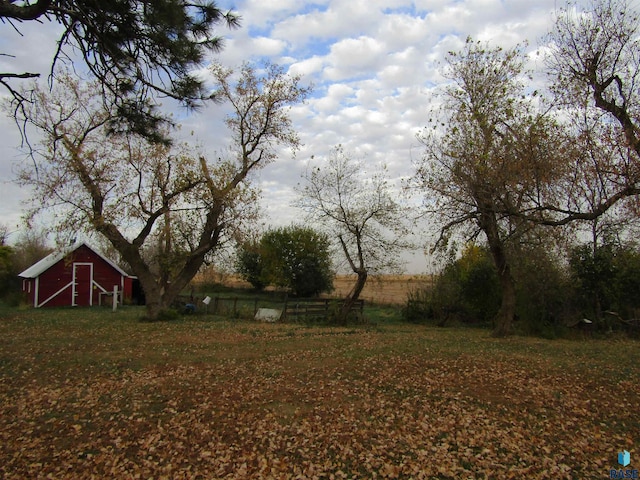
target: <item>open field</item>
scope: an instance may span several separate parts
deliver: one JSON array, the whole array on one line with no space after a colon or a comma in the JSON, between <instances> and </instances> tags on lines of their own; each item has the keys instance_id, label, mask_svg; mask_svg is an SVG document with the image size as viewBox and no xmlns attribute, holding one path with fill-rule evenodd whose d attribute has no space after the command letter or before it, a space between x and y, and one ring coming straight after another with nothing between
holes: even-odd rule
<instances>
[{"instance_id":1,"label":"open field","mask_svg":"<svg viewBox=\"0 0 640 480\"><path fill-rule=\"evenodd\" d=\"M432 286L432 277L424 275L382 275L378 276L372 276L368 279L364 289L360 297L367 301L381 304L398 305L406 303L408 293L419 288ZM355 282L355 276L337 275L334 281L334 290L331 295L336 296L343 297L352 289Z\"/></svg>"},{"instance_id":2,"label":"open field","mask_svg":"<svg viewBox=\"0 0 640 480\"><path fill-rule=\"evenodd\" d=\"M366 301L381 304L396 305L405 304L409 292L425 286L430 287L432 283L432 277L428 275L380 275L378 276L370 276L360 297ZM355 275L337 275L334 280L334 291L327 296L336 297L344 297L352 288L355 282ZM208 280L222 283L226 286L234 288L251 288L250 284L235 275L218 275L212 274ZM199 282L205 281L207 277L200 277Z\"/></svg>"},{"instance_id":3,"label":"open field","mask_svg":"<svg viewBox=\"0 0 640 480\"><path fill-rule=\"evenodd\" d=\"M640 451L640 343L622 339L568 341L525 338L492 339L483 330L437 329L391 322L373 327L337 328L227 321L220 318L193 316L169 323L138 323L142 311L133 307L114 313L102 310L0 310L0 477L7 479L38 478L424 478L608 478L619 450L631 451L631 468L636 468Z\"/></svg>"}]
</instances>

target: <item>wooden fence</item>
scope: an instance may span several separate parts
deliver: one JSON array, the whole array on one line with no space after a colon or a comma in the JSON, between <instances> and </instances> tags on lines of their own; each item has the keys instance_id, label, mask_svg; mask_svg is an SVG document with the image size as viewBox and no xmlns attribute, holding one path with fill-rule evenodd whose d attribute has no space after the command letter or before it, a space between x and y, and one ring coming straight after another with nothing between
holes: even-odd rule
<instances>
[{"instance_id":1,"label":"wooden fence","mask_svg":"<svg viewBox=\"0 0 640 480\"><path fill-rule=\"evenodd\" d=\"M228 315L235 319L244 316L254 317L260 307L274 308L282 311L281 321L309 321L327 319L331 312L339 308L343 300L339 299L307 299L289 298L285 296L283 300L267 300L263 298L231 297L216 296L210 298L209 304L203 304L203 298L184 295L177 298L176 306L187 313L193 311L187 305L195 306L196 311L214 315ZM363 319L364 300L360 299L354 303L351 310L359 319Z\"/></svg>"},{"instance_id":2,"label":"wooden fence","mask_svg":"<svg viewBox=\"0 0 640 480\"><path fill-rule=\"evenodd\" d=\"M330 299L290 299L285 301L283 311L283 319L288 319L296 321L310 321L316 319L327 319L332 311L334 311L340 307L342 300ZM350 314L355 312L359 319L363 317L364 300L359 299L352 305Z\"/></svg>"}]
</instances>

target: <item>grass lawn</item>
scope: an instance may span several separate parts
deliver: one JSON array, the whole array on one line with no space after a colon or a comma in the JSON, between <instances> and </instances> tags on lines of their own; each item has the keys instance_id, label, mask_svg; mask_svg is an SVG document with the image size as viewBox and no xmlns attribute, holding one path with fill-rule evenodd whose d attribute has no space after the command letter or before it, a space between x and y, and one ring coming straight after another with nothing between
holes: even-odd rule
<instances>
[{"instance_id":1,"label":"grass lawn","mask_svg":"<svg viewBox=\"0 0 640 480\"><path fill-rule=\"evenodd\" d=\"M205 478L608 478L620 450L632 452L630 468L640 468L640 342L618 338L576 341L524 338L492 339L487 331L472 329L441 329L406 324L393 320L368 327L338 328L232 321L210 316L190 316L174 322L139 323L143 311L132 307L115 312L97 309L25 310L0 310L0 478Z\"/></svg>"}]
</instances>

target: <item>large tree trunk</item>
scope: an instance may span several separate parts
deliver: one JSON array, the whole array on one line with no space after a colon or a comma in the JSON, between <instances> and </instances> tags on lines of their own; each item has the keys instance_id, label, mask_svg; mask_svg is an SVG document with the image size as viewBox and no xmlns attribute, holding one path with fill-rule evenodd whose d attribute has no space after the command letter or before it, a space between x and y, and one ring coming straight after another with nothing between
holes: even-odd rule
<instances>
[{"instance_id":1,"label":"large tree trunk","mask_svg":"<svg viewBox=\"0 0 640 480\"><path fill-rule=\"evenodd\" d=\"M504 245L504 243L501 238L495 213L491 211L480 216L480 226L485 233L494 264L496 267L501 288L502 299L500 308L494 322L494 329L492 335L495 337L504 337L513 334L513 322L516 310L516 298L515 281L511 273L510 267Z\"/></svg>"},{"instance_id":2,"label":"large tree trunk","mask_svg":"<svg viewBox=\"0 0 640 480\"><path fill-rule=\"evenodd\" d=\"M145 306L146 312L144 320L149 321L157 321L162 311L166 310L169 306L165 302L162 286L158 283L158 279L147 267L136 262L134 267L129 259L129 264L132 265L133 272L137 277L144 292L145 298Z\"/></svg>"},{"instance_id":3,"label":"large tree trunk","mask_svg":"<svg viewBox=\"0 0 640 480\"><path fill-rule=\"evenodd\" d=\"M163 306L161 301L154 297L150 298L146 295L146 302L145 304L146 314L141 320L143 321L154 322L159 320L160 315L167 307Z\"/></svg>"},{"instance_id":4,"label":"large tree trunk","mask_svg":"<svg viewBox=\"0 0 640 480\"><path fill-rule=\"evenodd\" d=\"M501 288L502 297L500 309L495 319L494 329L492 335L495 337L504 337L513 334L513 321L515 317L516 305L516 297L515 282L511 274L508 264L505 264L502 271L498 272Z\"/></svg>"},{"instance_id":5,"label":"large tree trunk","mask_svg":"<svg viewBox=\"0 0 640 480\"><path fill-rule=\"evenodd\" d=\"M146 236L140 241L129 242L113 224L97 222L97 230L105 236L130 266L140 282L145 294L146 304L146 320L155 321L163 311L171 307L177 297L196 274L203 263L206 253L217 246L223 227L218 223L222 206L218 206L210 211L207 216L207 222L199 240L199 244L175 275L155 275L141 255L140 245Z\"/></svg>"}]
</instances>

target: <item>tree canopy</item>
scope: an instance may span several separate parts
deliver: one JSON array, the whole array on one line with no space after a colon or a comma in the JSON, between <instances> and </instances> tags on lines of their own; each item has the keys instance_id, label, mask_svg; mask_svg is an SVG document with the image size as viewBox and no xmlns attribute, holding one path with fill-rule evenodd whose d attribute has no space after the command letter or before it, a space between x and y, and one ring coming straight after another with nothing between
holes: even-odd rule
<instances>
[{"instance_id":1,"label":"tree canopy","mask_svg":"<svg viewBox=\"0 0 640 480\"><path fill-rule=\"evenodd\" d=\"M239 26L239 17L231 11L223 12L214 1L155 0L151 2L142 0L115 0L106 2L95 0L38 0L34 2L16 2L12 0L0 0L0 21L7 23L20 33L20 25L30 21L55 23L63 28L57 41L58 47L52 61L50 75L55 77L58 60L65 57L75 59L79 55L88 70L97 80L105 102L112 102L113 107L109 125L110 130L135 132L156 141L169 141L160 126L170 119L158 111L156 97L174 98L187 108L197 108L211 96L194 70L203 64L208 52L218 52L223 46L223 39L215 30L221 23L232 29ZM30 97L12 82L17 79L38 77L42 72L0 72L0 82L15 98L14 109L19 110ZM3 56L13 56L12 52L0 52Z\"/></svg>"},{"instance_id":2,"label":"tree canopy","mask_svg":"<svg viewBox=\"0 0 640 480\"><path fill-rule=\"evenodd\" d=\"M145 292L149 317L154 318L167 307L193 277L206 259L253 217L256 195L249 182L249 173L274 160L276 146L297 148L299 142L287 114L288 107L304 100L309 90L300 86L298 77L290 77L277 67L268 67L261 73L245 64L237 77L232 69L212 68L220 96L233 105L228 120L231 141L227 151L212 159L188 145L169 146L151 142L143 136L132 134L116 136L107 141L109 125L113 113L104 102L97 85L80 83L71 76L61 77L52 93L37 89L37 101L28 105L26 119L43 134L42 144L34 156L37 169L27 165L21 173L21 181L35 190L34 214L46 208L57 214L58 227L65 230L97 232L108 240L138 277Z\"/></svg>"},{"instance_id":3,"label":"tree canopy","mask_svg":"<svg viewBox=\"0 0 640 480\"><path fill-rule=\"evenodd\" d=\"M504 51L468 41L464 49L449 55L446 76L452 81L446 91L443 111L432 115L432 128L424 129L422 139L426 147L424 160L418 166L416 179L430 193L424 197L427 210L441 220L440 243L450 231L459 230L469 239L481 233L485 236L501 283L502 307L496 319L495 335L509 334L516 305L516 299L510 252L541 237L529 235L535 225L560 226L573 224L576 228L589 221L595 233L600 219L617 208L616 215L637 216L639 185L639 106L637 88L640 69L637 52L640 15L627 0L594 0L587 7L572 1L560 9L553 29L550 34L546 59L553 98L540 98L522 81L529 78L523 70L524 58L518 50Z\"/></svg>"},{"instance_id":4,"label":"tree canopy","mask_svg":"<svg viewBox=\"0 0 640 480\"><path fill-rule=\"evenodd\" d=\"M494 335L501 336L511 333L516 306L516 292L507 243L523 236L532 227L519 215L536 206L535 200L547 192L564 170L563 146L567 144L563 132L544 110L537 112L532 99L523 94L524 85L518 80L524 76L523 55L518 48L506 51L498 47L493 48L468 38L464 49L449 54L447 75L453 81L444 94L444 105L441 114L444 128L426 128L420 138L426 149L423 159L417 166L415 181L419 189L425 190L425 204L429 212L439 218L441 229L440 241L453 230L463 228L470 239L481 233L485 236L499 277L502 293L502 306L496 317Z\"/></svg>"},{"instance_id":5,"label":"tree canopy","mask_svg":"<svg viewBox=\"0 0 640 480\"><path fill-rule=\"evenodd\" d=\"M640 44L640 14L634 4L625 0L593 0L584 8L571 1L559 11L555 24L549 35L550 50L547 59L548 70L553 79L552 89L559 105L567 110L574 123L576 156L575 177L569 176L560 187L565 194L573 195L568 202L543 202L537 210L542 222L549 225L561 225L576 221L596 219L620 203L636 204L640 189L640 99L637 86L640 79L640 59L637 54Z\"/></svg>"},{"instance_id":6,"label":"tree canopy","mask_svg":"<svg viewBox=\"0 0 640 480\"><path fill-rule=\"evenodd\" d=\"M286 227L270 229L264 233L258 242L247 242L239 249L237 266L240 274L257 289L267 285L274 285L288 290L293 294L300 297L314 296L333 289L333 273L329 239L326 234L304 226L293 225Z\"/></svg>"}]
</instances>

